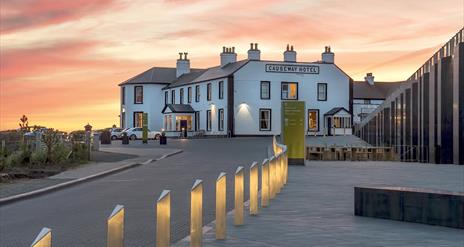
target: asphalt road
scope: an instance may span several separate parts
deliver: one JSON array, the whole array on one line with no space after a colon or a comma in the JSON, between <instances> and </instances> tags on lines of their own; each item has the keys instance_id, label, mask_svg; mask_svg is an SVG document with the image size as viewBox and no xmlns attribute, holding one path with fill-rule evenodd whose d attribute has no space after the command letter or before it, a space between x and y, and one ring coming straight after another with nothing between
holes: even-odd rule
<instances>
[{"instance_id":1,"label":"asphalt road","mask_svg":"<svg viewBox=\"0 0 464 247\"><path fill-rule=\"evenodd\" d=\"M204 180L203 221L205 225L214 219L215 180L221 171L227 172L228 200L228 210L233 208L233 174L239 165L247 167L255 160L261 160L267 156L267 148L271 143L271 138L235 138L228 139L169 140L167 148L181 148L184 152L165 159L85 183L54 192L0 207L0 246L29 246L42 227L50 227L53 232L53 246L106 246L106 220L116 204L124 204L126 213L125 224L125 246L155 246L155 202L163 189L171 189L171 238L173 243L189 234L190 189L196 179ZM128 148L143 148L149 155L149 146L160 147L154 143L146 145L133 142ZM116 143L112 146L121 146Z\"/></svg>"}]
</instances>

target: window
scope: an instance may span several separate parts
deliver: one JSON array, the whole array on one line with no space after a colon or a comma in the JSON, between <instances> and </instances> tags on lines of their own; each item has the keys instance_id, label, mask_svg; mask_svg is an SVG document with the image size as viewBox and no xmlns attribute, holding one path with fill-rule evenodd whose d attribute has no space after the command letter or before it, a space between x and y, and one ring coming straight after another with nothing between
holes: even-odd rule
<instances>
[{"instance_id":1,"label":"window","mask_svg":"<svg viewBox=\"0 0 464 247\"><path fill-rule=\"evenodd\" d=\"M183 104L184 98L184 90L182 87L180 90L180 104Z\"/></svg>"},{"instance_id":2,"label":"window","mask_svg":"<svg viewBox=\"0 0 464 247\"><path fill-rule=\"evenodd\" d=\"M168 91L165 91L164 96L165 100L164 98L165 104L166 106L168 103Z\"/></svg>"},{"instance_id":3,"label":"window","mask_svg":"<svg viewBox=\"0 0 464 247\"><path fill-rule=\"evenodd\" d=\"M211 131L212 127L211 111L212 110L207 110L206 113L206 122L207 124L206 129L207 131Z\"/></svg>"},{"instance_id":4,"label":"window","mask_svg":"<svg viewBox=\"0 0 464 247\"><path fill-rule=\"evenodd\" d=\"M218 112L218 129L219 131L223 131L224 129L224 109L219 109Z\"/></svg>"},{"instance_id":5,"label":"window","mask_svg":"<svg viewBox=\"0 0 464 247\"><path fill-rule=\"evenodd\" d=\"M212 85L213 84L209 83L207 85L207 101L211 101L212 97L212 91L211 88L212 90Z\"/></svg>"},{"instance_id":6,"label":"window","mask_svg":"<svg viewBox=\"0 0 464 247\"><path fill-rule=\"evenodd\" d=\"M298 84L295 82L282 82L281 91L281 99L284 100L297 100L298 98Z\"/></svg>"},{"instance_id":7,"label":"window","mask_svg":"<svg viewBox=\"0 0 464 247\"><path fill-rule=\"evenodd\" d=\"M218 95L219 99L223 99L224 97L224 83L223 81L219 81L218 88L219 86L219 90Z\"/></svg>"},{"instance_id":8,"label":"window","mask_svg":"<svg viewBox=\"0 0 464 247\"><path fill-rule=\"evenodd\" d=\"M334 117L333 120L333 127L336 128L351 128L351 118L349 117Z\"/></svg>"},{"instance_id":9,"label":"window","mask_svg":"<svg viewBox=\"0 0 464 247\"><path fill-rule=\"evenodd\" d=\"M171 90L171 104L175 104L175 90Z\"/></svg>"},{"instance_id":10,"label":"window","mask_svg":"<svg viewBox=\"0 0 464 247\"><path fill-rule=\"evenodd\" d=\"M172 115L165 115L164 118L164 127L166 131L172 131Z\"/></svg>"},{"instance_id":11,"label":"window","mask_svg":"<svg viewBox=\"0 0 464 247\"><path fill-rule=\"evenodd\" d=\"M327 83L318 83L317 86L317 90L318 94L317 97L318 101L327 101Z\"/></svg>"},{"instance_id":12,"label":"window","mask_svg":"<svg viewBox=\"0 0 464 247\"><path fill-rule=\"evenodd\" d=\"M143 86L135 86L134 89L134 104L143 104Z\"/></svg>"},{"instance_id":13,"label":"window","mask_svg":"<svg viewBox=\"0 0 464 247\"><path fill-rule=\"evenodd\" d=\"M188 103L191 103L192 101L192 88L190 87L188 87L187 91L188 89L188 97L187 95L188 99Z\"/></svg>"},{"instance_id":14,"label":"window","mask_svg":"<svg viewBox=\"0 0 464 247\"><path fill-rule=\"evenodd\" d=\"M195 130L198 131L200 130L200 113L201 112L197 111L195 113Z\"/></svg>"},{"instance_id":15,"label":"window","mask_svg":"<svg viewBox=\"0 0 464 247\"><path fill-rule=\"evenodd\" d=\"M319 131L319 110L317 109L308 109L308 131L314 132Z\"/></svg>"},{"instance_id":16,"label":"window","mask_svg":"<svg viewBox=\"0 0 464 247\"><path fill-rule=\"evenodd\" d=\"M371 104L371 103L370 99L364 99L364 104Z\"/></svg>"},{"instance_id":17,"label":"window","mask_svg":"<svg viewBox=\"0 0 464 247\"><path fill-rule=\"evenodd\" d=\"M134 112L133 115L134 113L133 123L133 127L142 127L143 121L143 112Z\"/></svg>"},{"instance_id":18,"label":"window","mask_svg":"<svg viewBox=\"0 0 464 247\"><path fill-rule=\"evenodd\" d=\"M271 131L271 109L259 109L259 127L260 131Z\"/></svg>"},{"instance_id":19,"label":"window","mask_svg":"<svg viewBox=\"0 0 464 247\"><path fill-rule=\"evenodd\" d=\"M125 87L122 87L121 90L121 102L123 106L125 103Z\"/></svg>"},{"instance_id":20,"label":"window","mask_svg":"<svg viewBox=\"0 0 464 247\"><path fill-rule=\"evenodd\" d=\"M261 81L260 86L260 94L261 99L270 99L270 82L268 81Z\"/></svg>"},{"instance_id":21,"label":"window","mask_svg":"<svg viewBox=\"0 0 464 247\"><path fill-rule=\"evenodd\" d=\"M198 102L200 101L200 87L198 84L195 88L195 101Z\"/></svg>"}]
</instances>

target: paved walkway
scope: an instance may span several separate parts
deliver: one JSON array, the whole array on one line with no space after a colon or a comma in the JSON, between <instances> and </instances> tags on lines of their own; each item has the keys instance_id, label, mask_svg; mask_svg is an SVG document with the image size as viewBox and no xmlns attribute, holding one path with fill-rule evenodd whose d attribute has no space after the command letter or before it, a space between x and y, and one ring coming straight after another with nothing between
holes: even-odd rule
<instances>
[{"instance_id":1,"label":"paved walkway","mask_svg":"<svg viewBox=\"0 0 464 247\"><path fill-rule=\"evenodd\" d=\"M363 140L353 135L348 135L346 136L308 136L306 138L306 143L307 145L316 146L334 146L343 147L347 146L356 147L361 147L372 146Z\"/></svg>"},{"instance_id":2,"label":"paved walkway","mask_svg":"<svg viewBox=\"0 0 464 247\"><path fill-rule=\"evenodd\" d=\"M363 217L354 216L353 187L357 185L385 185L433 188L455 191L464 191L464 166L414 164L385 162L311 162L305 167L290 167L290 181L280 194L272 201L269 208L261 209L259 216L253 217L247 215L245 219L245 225L240 227L232 227L233 217L230 213L228 220L228 239L224 241L218 241L214 239L214 226L210 224L211 229L204 235L204 246L246 246L250 247L279 246L453 246L460 247L464 246L464 231L450 228ZM186 242L176 244L178 246L188 246Z\"/></svg>"}]
</instances>

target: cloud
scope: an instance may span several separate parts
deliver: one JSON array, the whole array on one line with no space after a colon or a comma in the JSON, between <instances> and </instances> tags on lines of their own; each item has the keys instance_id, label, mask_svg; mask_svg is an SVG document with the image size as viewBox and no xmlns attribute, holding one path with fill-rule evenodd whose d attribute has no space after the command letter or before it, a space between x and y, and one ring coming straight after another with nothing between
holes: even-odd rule
<instances>
[{"instance_id":1,"label":"cloud","mask_svg":"<svg viewBox=\"0 0 464 247\"><path fill-rule=\"evenodd\" d=\"M0 32L3 34L7 34L23 30L58 24L69 21L77 20L85 16L93 14L100 11L108 10L108 8L115 4L115 0L91 0L69 1L41 0L2 0L0 23Z\"/></svg>"}]
</instances>

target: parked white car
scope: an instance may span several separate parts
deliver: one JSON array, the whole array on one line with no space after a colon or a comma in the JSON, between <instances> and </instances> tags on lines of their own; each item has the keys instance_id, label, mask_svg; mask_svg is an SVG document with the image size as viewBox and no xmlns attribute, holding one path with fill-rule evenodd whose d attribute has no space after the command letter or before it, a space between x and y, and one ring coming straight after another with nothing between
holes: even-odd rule
<instances>
[{"instance_id":1,"label":"parked white car","mask_svg":"<svg viewBox=\"0 0 464 247\"><path fill-rule=\"evenodd\" d=\"M136 128L130 128L124 131L125 133L126 131L127 135L131 140L142 139L143 135L143 128L139 127L134 127ZM148 128L148 139L153 139L157 140L161 136L161 132L157 131L150 131Z\"/></svg>"},{"instance_id":2,"label":"parked white car","mask_svg":"<svg viewBox=\"0 0 464 247\"><path fill-rule=\"evenodd\" d=\"M121 128L113 128L110 130L111 134L111 139L114 140L118 139L120 138L122 133L125 129Z\"/></svg>"}]
</instances>

